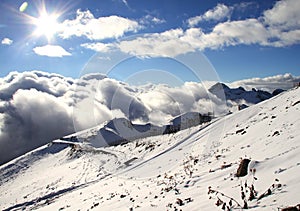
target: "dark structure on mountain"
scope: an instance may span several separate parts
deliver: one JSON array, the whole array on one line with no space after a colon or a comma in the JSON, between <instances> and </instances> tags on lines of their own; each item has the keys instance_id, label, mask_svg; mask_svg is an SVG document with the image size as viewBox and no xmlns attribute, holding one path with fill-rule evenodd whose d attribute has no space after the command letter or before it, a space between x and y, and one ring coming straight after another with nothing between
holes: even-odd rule
<instances>
[{"instance_id":1,"label":"dark structure on mountain","mask_svg":"<svg viewBox=\"0 0 300 211\"><path fill-rule=\"evenodd\" d=\"M171 121L169 125L166 125L166 130L165 128L164 134L168 134L175 133L181 130L186 129L190 127L196 126L207 122L210 122L212 118L211 114L203 114L196 112L189 112L175 118Z\"/></svg>"}]
</instances>

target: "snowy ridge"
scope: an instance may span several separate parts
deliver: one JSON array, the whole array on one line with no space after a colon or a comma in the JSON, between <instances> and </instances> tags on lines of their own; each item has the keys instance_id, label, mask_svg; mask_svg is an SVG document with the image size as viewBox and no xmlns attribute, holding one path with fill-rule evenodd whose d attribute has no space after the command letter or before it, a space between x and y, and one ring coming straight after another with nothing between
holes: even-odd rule
<instances>
[{"instance_id":1,"label":"snowy ridge","mask_svg":"<svg viewBox=\"0 0 300 211\"><path fill-rule=\"evenodd\" d=\"M99 126L70 135L57 140L52 141L55 143L66 143L73 144L80 143L80 145L87 144L95 148L117 145L126 143L138 139L167 134L178 132L178 131L211 121L212 118L211 115L203 115L199 113L195 112L187 112L172 119L168 125L158 126L150 123L144 124L134 124L129 120L125 118L116 118L112 120L108 121L104 123Z\"/></svg>"},{"instance_id":2,"label":"snowy ridge","mask_svg":"<svg viewBox=\"0 0 300 211\"><path fill-rule=\"evenodd\" d=\"M250 210L277 210L284 207L297 205L300 185L299 171L300 167L299 159L300 149L300 118L299 114L300 104L300 88L287 91L258 104L214 121L169 134L138 139L122 145L94 148L88 145L78 148L76 144L50 144L37 149L0 167L0 210L38 209L45 210L160 210L221 210L224 203L229 206L229 200L222 195L208 194L209 187L235 199L239 204L244 205L241 196L241 187L246 183L254 186L257 193L254 200L247 202ZM238 178L234 176L239 166L240 158L250 159L247 176ZM229 209L242 210L234 201ZM222 202L221 207L216 206L217 196ZM270 187L271 193L259 199Z\"/></svg>"}]
</instances>

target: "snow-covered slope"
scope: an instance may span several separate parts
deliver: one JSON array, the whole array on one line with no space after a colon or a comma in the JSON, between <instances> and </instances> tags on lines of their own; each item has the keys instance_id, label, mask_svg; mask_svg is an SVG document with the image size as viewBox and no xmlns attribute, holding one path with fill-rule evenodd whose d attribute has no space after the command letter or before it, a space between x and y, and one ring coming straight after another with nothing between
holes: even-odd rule
<instances>
[{"instance_id":1,"label":"snow-covered slope","mask_svg":"<svg viewBox=\"0 0 300 211\"><path fill-rule=\"evenodd\" d=\"M240 209L237 203L244 207L244 203L241 197L241 186L247 199L251 191L257 194L254 200L246 202L251 210L272 210L298 204L299 200L300 179L299 175L300 165L299 157L300 151L300 117L299 113L300 105L300 88L284 92L268 100L222 118L216 119L211 122L183 130L176 133L140 139L125 144L101 148L94 148L86 144L54 143L44 146L22 156L0 167L0 210L32 209L51 210L191 210L222 210L222 206L232 208ZM250 159L247 176L235 178L240 160L245 158ZM255 192L248 189L253 185ZM215 205L219 198L220 207ZM211 187L208 195L208 187ZM230 200L231 197L237 201Z\"/></svg>"}]
</instances>

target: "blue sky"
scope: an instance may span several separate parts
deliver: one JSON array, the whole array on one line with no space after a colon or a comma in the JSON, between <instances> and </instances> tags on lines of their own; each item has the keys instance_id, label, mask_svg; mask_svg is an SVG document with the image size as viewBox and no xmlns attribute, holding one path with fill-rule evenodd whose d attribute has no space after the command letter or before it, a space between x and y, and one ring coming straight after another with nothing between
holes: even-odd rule
<instances>
[{"instance_id":1,"label":"blue sky","mask_svg":"<svg viewBox=\"0 0 300 211\"><path fill-rule=\"evenodd\" d=\"M45 1L34 0L30 1L20 1L2 0L0 4L0 76L5 76L11 71L19 71L38 70L57 73L75 78L79 76L86 71L107 71L114 66L114 72L111 76L122 80L137 71L154 69L168 72L185 81L194 80L184 66L211 66L222 81L228 82L247 78L268 76L287 73L299 76L300 64L300 4L300 0L262 1L237 1L233 0L221 1L204 0L198 1L153 0L149 1L133 0L123 0ZM196 59L190 61L186 64L178 65L177 58L189 53L193 53ZM202 80L209 79L203 71ZM100 70L99 66L107 68ZM136 56L141 59L132 58ZM197 59L197 55L202 58Z\"/></svg>"}]
</instances>

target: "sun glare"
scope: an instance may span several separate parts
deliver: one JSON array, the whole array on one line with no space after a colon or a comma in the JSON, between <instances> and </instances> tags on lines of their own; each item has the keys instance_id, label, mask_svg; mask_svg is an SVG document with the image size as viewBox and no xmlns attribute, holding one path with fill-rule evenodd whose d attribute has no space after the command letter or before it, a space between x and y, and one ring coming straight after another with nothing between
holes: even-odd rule
<instances>
[{"instance_id":1,"label":"sun glare","mask_svg":"<svg viewBox=\"0 0 300 211\"><path fill-rule=\"evenodd\" d=\"M41 14L39 17L34 20L34 24L36 27L36 29L34 33L35 35L39 36L43 35L46 36L48 40L50 40L52 39L54 35L58 30L59 25L57 21L58 15L54 14L49 14L45 12L46 13Z\"/></svg>"}]
</instances>

